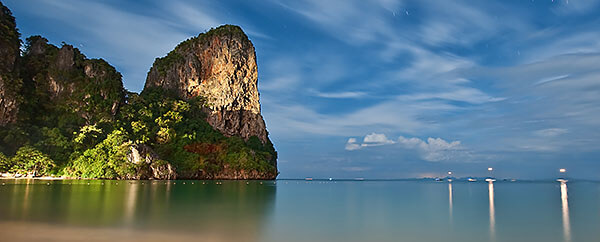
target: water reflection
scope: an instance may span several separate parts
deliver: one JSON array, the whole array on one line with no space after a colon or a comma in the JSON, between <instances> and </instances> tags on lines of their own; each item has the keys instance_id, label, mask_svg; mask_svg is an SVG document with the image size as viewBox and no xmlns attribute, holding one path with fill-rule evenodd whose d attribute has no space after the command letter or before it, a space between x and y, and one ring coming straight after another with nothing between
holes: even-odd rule
<instances>
[{"instance_id":1,"label":"water reflection","mask_svg":"<svg viewBox=\"0 0 600 242\"><path fill-rule=\"evenodd\" d=\"M21 180L9 186L4 186L0 191L0 237L9 241L53 240L58 241L89 241L90 237L98 241L114 240L139 241L260 241L265 221L273 209L276 187L272 185L230 181L217 185L213 182L208 182L204 185L200 182L180 181L163 183L143 181L50 181L50 185L38 181L32 182ZM33 233L26 231L38 231Z\"/></svg>"},{"instance_id":2,"label":"water reflection","mask_svg":"<svg viewBox=\"0 0 600 242\"><path fill-rule=\"evenodd\" d=\"M495 218L495 214L494 195L494 185L492 181L489 181L488 187L489 195L489 205L490 231L490 235L491 241L495 241L496 234L495 227L495 222L496 224Z\"/></svg>"},{"instance_id":3,"label":"water reflection","mask_svg":"<svg viewBox=\"0 0 600 242\"><path fill-rule=\"evenodd\" d=\"M452 224L453 210L453 196L452 183L450 182L448 183L449 199L449 213L450 221Z\"/></svg>"},{"instance_id":4,"label":"water reflection","mask_svg":"<svg viewBox=\"0 0 600 242\"><path fill-rule=\"evenodd\" d=\"M567 191L567 186L566 181L561 181L561 186L560 184L561 191L562 211L563 227L564 241L567 242L571 242L571 230L569 214L568 198Z\"/></svg>"},{"instance_id":5,"label":"water reflection","mask_svg":"<svg viewBox=\"0 0 600 242\"><path fill-rule=\"evenodd\" d=\"M130 186L128 186L128 190L125 192L127 193L125 201L125 205L124 218L125 222L129 224L133 224L134 222L135 209L137 202L138 188L138 184L134 184Z\"/></svg>"}]
</instances>

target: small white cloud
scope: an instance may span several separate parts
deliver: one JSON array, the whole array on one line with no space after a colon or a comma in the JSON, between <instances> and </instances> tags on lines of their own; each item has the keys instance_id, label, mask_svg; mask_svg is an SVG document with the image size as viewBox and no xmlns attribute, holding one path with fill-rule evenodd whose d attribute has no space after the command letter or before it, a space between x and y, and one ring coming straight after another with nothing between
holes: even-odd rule
<instances>
[{"instance_id":1,"label":"small white cloud","mask_svg":"<svg viewBox=\"0 0 600 242\"><path fill-rule=\"evenodd\" d=\"M386 145L390 144L394 144L397 143L393 140L388 139L386 135L384 134L373 133L366 135L363 139L363 143L358 143L357 139L355 138L349 138L346 144L345 149L348 150L357 150L365 147L376 146Z\"/></svg>"},{"instance_id":2,"label":"small white cloud","mask_svg":"<svg viewBox=\"0 0 600 242\"><path fill-rule=\"evenodd\" d=\"M436 161L449 160L456 156L459 151L463 149L460 141L456 141L448 142L443 139L439 138L428 138L426 142L418 138L406 138L400 135L398 142L405 148L418 150L420 154L422 159L429 161Z\"/></svg>"},{"instance_id":3,"label":"small white cloud","mask_svg":"<svg viewBox=\"0 0 600 242\"><path fill-rule=\"evenodd\" d=\"M421 139L413 137L411 138L406 138L402 136L401 135L398 139L399 143L408 148L416 148L423 143L424 143Z\"/></svg>"},{"instance_id":4,"label":"small white cloud","mask_svg":"<svg viewBox=\"0 0 600 242\"><path fill-rule=\"evenodd\" d=\"M555 128L548 128L550 129L545 129L534 131L535 135L543 137L553 137L561 135L567 133L568 131L567 129Z\"/></svg>"},{"instance_id":5,"label":"small white cloud","mask_svg":"<svg viewBox=\"0 0 600 242\"><path fill-rule=\"evenodd\" d=\"M372 133L367 135L366 135L363 140L363 143L368 144L375 145L392 144L396 142L388 139L385 134Z\"/></svg>"},{"instance_id":6,"label":"small white cloud","mask_svg":"<svg viewBox=\"0 0 600 242\"><path fill-rule=\"evenodd\" d=\"M345 149L348 150L357 150L361 148L361 145L360 145L356 143L358 141L354 138L349 138L346 144Z\"/></svg>"}]
</instances>

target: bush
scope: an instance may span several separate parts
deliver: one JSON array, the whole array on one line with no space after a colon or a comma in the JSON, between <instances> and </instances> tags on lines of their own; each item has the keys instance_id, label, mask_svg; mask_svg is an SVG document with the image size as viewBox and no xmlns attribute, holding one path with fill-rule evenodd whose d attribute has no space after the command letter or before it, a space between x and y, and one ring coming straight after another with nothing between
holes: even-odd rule
<instances>
[{"instance_id":1,"label":"bush","mask_svg":"<svg viewBox=\"0 0 600 242\"><path fill-rule=\"evenodd\" d=\"M12 161L12 159L10 159L7 157L2 153L0 153L0 172L7 172L12 168L14 164Z\"/></svg>"},{"instance_id":2,"label":"bush","mask_svg":"<svg viewBox=\"0 0 600 242\"><path fill-rule=\"evenodd\" d=\"M50 157L36 149L32 147L27 145L22 147L18 149L15 155L12 159L13 166L10 170L13 172L23 173L22 174L30 172L35 176L39 176L48 175L53 167L55 167L55 163Z\"/></svg>"},{"instance_id":3,"label":"bush","mask_svg":"<svg viewBox=\"0 0 600 242\"><path fill-rule=\"evenodd\" d=\"M107 179L124 178L128 178L133 176L135 172L135 165L128 162L127 157L131 143L128 138L127 134L121 130L114 130L107 138L93 148L84 151L83 154L76 158L66 172L70 176L86 178L103 178Z\"/></svg>"}]
</instances>

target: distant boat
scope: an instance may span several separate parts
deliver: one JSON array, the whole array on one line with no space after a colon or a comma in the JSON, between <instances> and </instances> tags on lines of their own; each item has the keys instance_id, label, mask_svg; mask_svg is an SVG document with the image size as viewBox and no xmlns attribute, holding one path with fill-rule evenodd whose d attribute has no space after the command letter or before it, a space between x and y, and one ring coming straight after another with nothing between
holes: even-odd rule
<instances>
[{"instance_id":1,"label":"distant boat","mask_svg":"<svg viewBox=\"0 0 600 242\"><path fill-rule=\"evenodd\" d=\"M355 178L356 181L363 181L366 179L362 178Z\"/></svg>"},{"instance_id":2,"label":"distant boat","mask_svg":"<svg viewBox=\"0 0 600 242\"><path fill-rule=\"evenodd\" d=\"M443 179L439 178L435 178L435 181L443 181Z\"/></svg>"},{"instance_id":3,"label":"distant boat","mask_svg":"<svg viewBox=\"0 0 600 242\"><path fill-rule=\"evenodd\" d=\"M330 177L329 180L330 181L332 181L334 179Z\"/></svg>"},{"instance_id":4,"label":"distant boat","mask_svg":"<svg viewBox=\"0 0 600 242\"><path fill-rule=\"evenodd\" d=\"M468 178L467 180L470 182L475 182L478 180L474 178Z\"/></svg>"},{"instance_id":5,"label":"distant boat","mask_svg":"<svg viewBox=\"0 0 600 242\"><path fill-rule=\"evenodd\" d=\"M314 179L311 177L306 177L305 180L307 181L311 181Z\"/></svg>"}]
</instances>

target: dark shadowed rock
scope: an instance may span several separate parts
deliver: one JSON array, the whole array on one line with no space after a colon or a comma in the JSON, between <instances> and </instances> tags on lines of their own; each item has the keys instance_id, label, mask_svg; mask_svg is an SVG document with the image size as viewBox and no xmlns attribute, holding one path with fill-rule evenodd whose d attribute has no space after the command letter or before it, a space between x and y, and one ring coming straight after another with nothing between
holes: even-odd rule
<instances>
[{"instance_id":1,"label":"dark shadowed rock","mask_svg":"<svg viewBox=\"0 0 600 242\"><path fill-rule=\"evenodd\" d=\"M21 117L25 120L34 120L43 118L48 114L59 114L63 112L76 115L88 124L97 122L101 120L109 120L113 119L118 109L123 103L125 95L120 73L112 66L102 59L89 59L76 48L70 45L63 44L60 48L48 43L48 40L40 36L32 36L27 39L26 49L21 62L22 69L21 76L25 85L23 92L26 96L36 96L30 101L26 100L25 104L29 110L44 112L30 117Z\"/></svg>"},{"instance_id":2,"label":"dark shadowed rock","mask_svg":"<svg viewBox=\"0 0 600 242\"><path fill-rule=\"evenodd\" d=\"M16 27L15 19L12 15L11 11L0 2L0 126L16 122L17 116L22 99L19 93L21 83L16 72L16 68L20 50L20 35Z\"/></svg>"}]
</instances>

